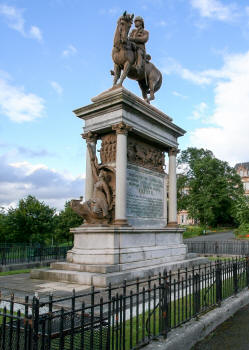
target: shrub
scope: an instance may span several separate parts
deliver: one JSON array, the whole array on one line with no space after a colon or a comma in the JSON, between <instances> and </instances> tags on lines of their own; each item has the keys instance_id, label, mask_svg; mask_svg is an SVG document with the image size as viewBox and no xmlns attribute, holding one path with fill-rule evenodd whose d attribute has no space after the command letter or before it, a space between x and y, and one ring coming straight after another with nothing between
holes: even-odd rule
<instances>
[{"instance_id":1,"label":"shrub","mask_svg":"<svg viewBox=\"0 0 249 350\"><path fill-rule=\"evenodd\" d=\"M185 238L189 238L197 236L204 234L203 233L204 228L199 226L189 226L185 227L186 229L186 230L183 235L184 240Z\"/></svg>"},{"instance_id":2,"label":"shrub","mask_svg":"<svg viewBox=\"0 0 249 350\"><path fill-rule=\"evenodd\" d=\"M235 232L236 236L239 238L249 238L249 223L243 223L245 224L241 224Z\"/></svg>"}]
</instances>

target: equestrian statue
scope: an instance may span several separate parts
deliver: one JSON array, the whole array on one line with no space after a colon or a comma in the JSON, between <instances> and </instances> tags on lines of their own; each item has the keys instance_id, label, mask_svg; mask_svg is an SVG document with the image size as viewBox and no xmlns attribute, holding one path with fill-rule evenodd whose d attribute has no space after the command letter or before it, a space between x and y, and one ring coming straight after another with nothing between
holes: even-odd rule
<instances>
[{"instance_id":1,"label":"equestrian statue","mask_svg":"<svg viewBox=\"0 0 249 350\"><path fill-rule=\"evenodd\" d=\"M145 44L146 44L149 38L149 32L144 29L144 22L143 18L139 16L134 19L135 27L129 35L130 29L133 23L134 14L130 15L125 11L122 16L118 19L117 26L114 37L114 43L112 51L112 57L114 64L114 70L110 73L114 75L113 88L121 86L125 78L127 77L138 81L144 100L149 103L155 98L154 93L160 89L162 82L162 74L150 61L151 57L146 52Z\"/></svg>"}]
</instances>

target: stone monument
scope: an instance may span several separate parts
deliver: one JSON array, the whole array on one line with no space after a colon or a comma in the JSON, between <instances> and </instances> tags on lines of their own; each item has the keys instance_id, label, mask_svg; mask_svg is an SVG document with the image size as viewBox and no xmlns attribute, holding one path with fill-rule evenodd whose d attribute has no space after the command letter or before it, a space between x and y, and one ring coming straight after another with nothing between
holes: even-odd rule
<instances>
[{"instance_id":1,"label":"stone monument","mask_svg":"<svg viewBox=\"0 0 249 350\"><path fill-rule=\"evenodd\" d=\"M125 13L119 19L115 34L113 51L114 71L114 84L111 89L93 98L91 104L75 110L74 114L85 122L83 137L87 144L86 163L85 198L71 201L71 206L84 220L84 224L79 227L71 229L74 235L74 246L67 254L67 261L62 263L53 263L50 270L32 270L31 277L71 282L102 287L107 286L109 282L117 284L125 280L133 280L139 277L142 278L162 272L165 268L169 270L200 262L199 258L187 256L187 249L182 240L183 230L177 226L176 156L178 151L178 138L184 135L185 131L173 123L172 119L164 113L148 103L154 98L154 93L161 85L161 74L149 60L144 44L148 38L148 32L145 33L143 18L135 17L136 28L128 39L128 34L134 17ZM141 88L144 100L134 95L123 87L122 83L126 76L137 79ZM128 47L127 62L122 62L117 57L119 52ZM98 139L100 143L100 162L96 155L96 145ZM165 171L165 155L168 155L168 177ZM121 68L123 72L120 78ZM146 97L149 91L150 97Z\"/></svg>"}]
</instances>

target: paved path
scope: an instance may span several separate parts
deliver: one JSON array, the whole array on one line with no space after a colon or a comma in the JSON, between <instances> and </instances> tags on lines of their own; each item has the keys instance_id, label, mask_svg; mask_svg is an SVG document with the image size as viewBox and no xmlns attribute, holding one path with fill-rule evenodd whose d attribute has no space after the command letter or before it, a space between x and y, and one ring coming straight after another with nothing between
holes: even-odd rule
<instances>
[{"instance_id":1,"label":"paved path","mask_svg":"<svg viewBox=\"0 0 249 350\"><path fill-rule=\"evenodd\" d=\"M220 326L213 332L202 341L193 347L192 350L249 350L249 304L247 306L238 311L234 316L229 319Z\"/></svg>"},{"instance_id":2,"label":"paved path","mask_svg":"<svg viewBox=\"0 0 249 350\"><path fill-rule=\"evenodd\" d=\"M43 280L31 279L29 273L25 274L20 274L4 276L0 276L0 290L3 296L8 296L13 293L17 297L22 298L26 295L32 297L37 293L42 298L47 298L51 292L55 297L68 296L72 294L72 290L75 289L76 293L83 293L90 287L77 284L58 282L47 281Z\"/></svg>"},{"instance_id":3,"label":"paved path","mask_svg":"<svg viewBox=\"0 0 249 350\"><path fill-rule=\"evenodd\" d=\"M208 235L203 235L191 238L189 238L189 239L197 241L210 240L230 240L235 239L235 235L234 235L233 231L229 231L229 232L211 233L206 234Z\"/></svg>"}]
</instances>

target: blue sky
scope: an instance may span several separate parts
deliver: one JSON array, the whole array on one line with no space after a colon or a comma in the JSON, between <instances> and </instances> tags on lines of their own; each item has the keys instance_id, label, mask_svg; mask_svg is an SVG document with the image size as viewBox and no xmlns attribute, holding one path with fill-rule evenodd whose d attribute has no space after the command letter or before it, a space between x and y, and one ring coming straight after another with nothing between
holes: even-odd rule
<instances>
[{"instance_id":1,"label":"blue sky","mask_svg":"<svg viewBox=\"0 0 249 350\"><path fill-rule=\"evenodd\" d=\"M81 137L83 123L73 115L72 110L90 103L92 97L111 87L112 79L109 73L113 66L111 55L114 31L118 17L125 11L144 17L146 29L151 33L146 51L152 55L152 61L163 73L163 84L153 104L172 117L174 122L186 130L187 134L179 140L181 150L190 146L210 148L217 157L233 165L237 162L248 161L249 137L249 2L245 0L236 1L206 0L128 0L124 1L44 0L0 0L0 179L0 206L14 206L21 197L31 194L57 208L62 208L65 201L82 195L84 190L85 158L85 145ZM140 96L140 91L135 81L126 80L123 86Z\"/></svg>"}]
</instances>

